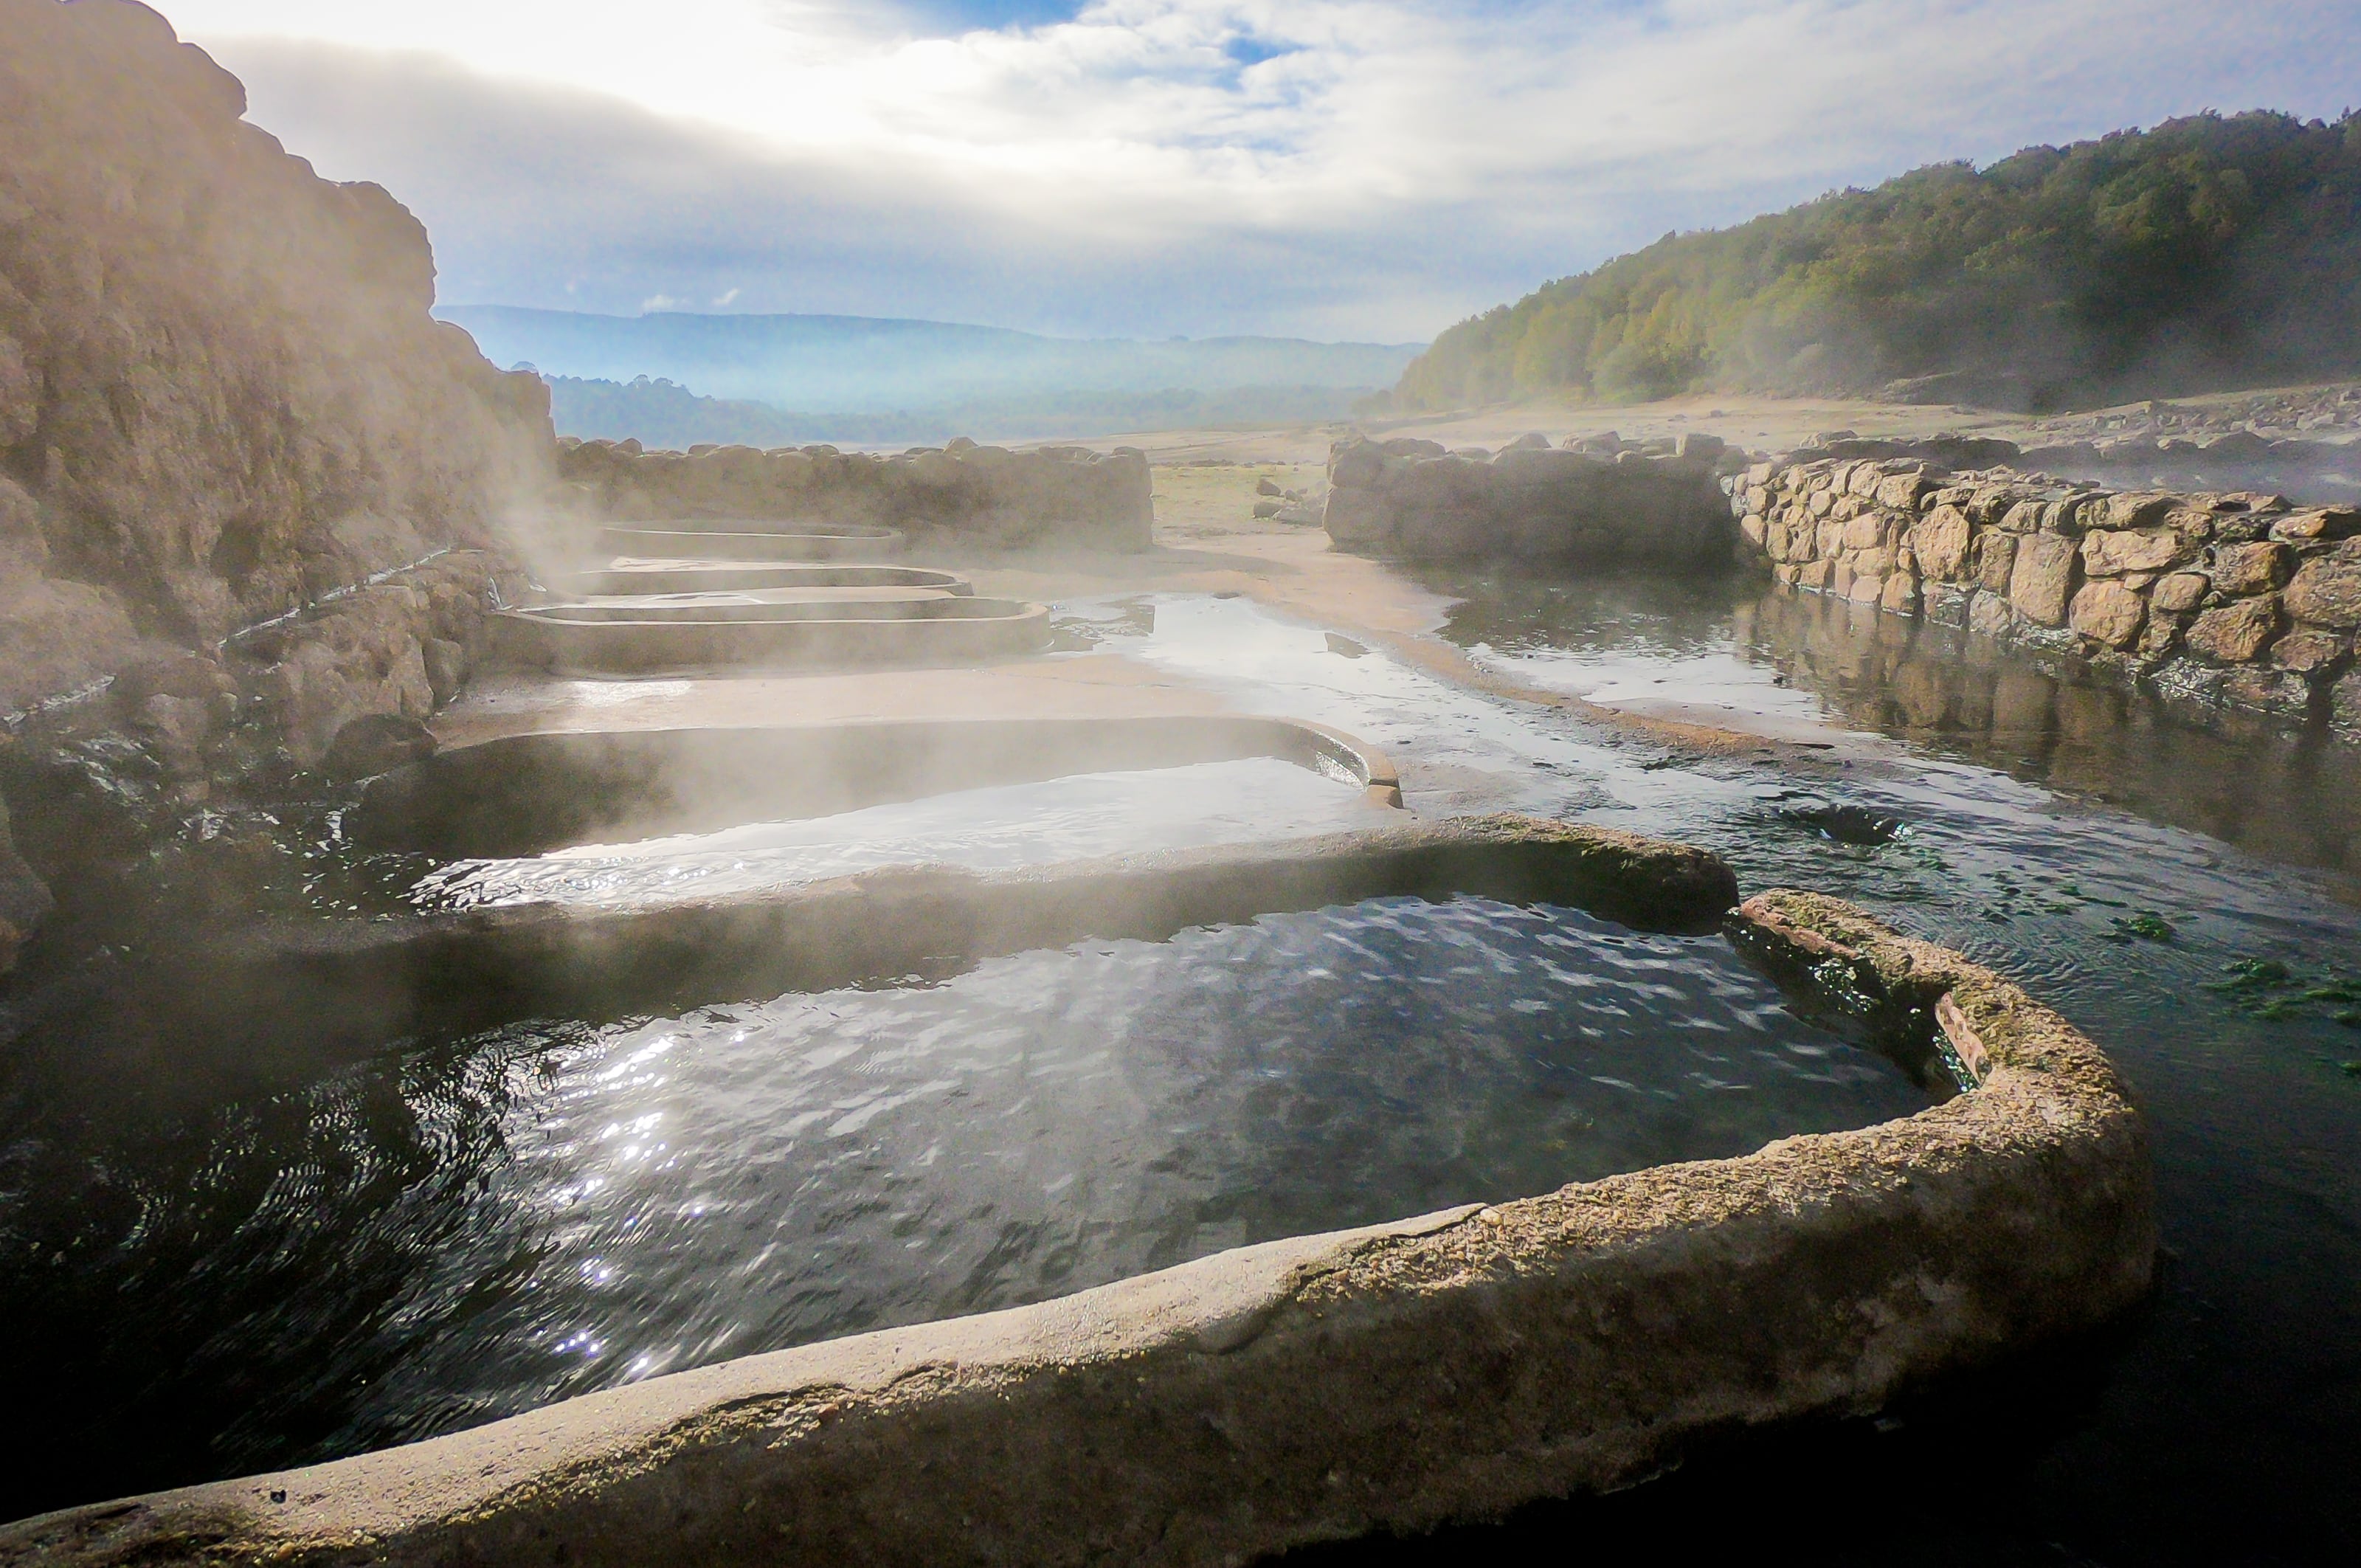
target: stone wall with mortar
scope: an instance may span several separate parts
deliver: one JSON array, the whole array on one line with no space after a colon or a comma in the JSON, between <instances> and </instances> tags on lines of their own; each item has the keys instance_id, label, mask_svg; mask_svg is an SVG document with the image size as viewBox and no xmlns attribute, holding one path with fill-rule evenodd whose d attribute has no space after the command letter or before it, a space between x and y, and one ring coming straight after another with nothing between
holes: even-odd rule
<instances>
[{"instance_id":1,"label":"stone wall with mortar","mask_svg":"<svg viewBox=\"0 0 2361 1568\"><path fill-rule=\"evenodd\" d=\"M1340 441L1331 449L1324 526L1338 546L1408 559L1508 559L1690 569L1730 563L1734 539L1715 478L1733 462L1719 441L1697 435L1609 452L1553 447L1536 435L1492 454L1472 449L1453 452L1433 442L1410 438Z\"/></svg>"},{"instance_id":2,"label":"stone wall with mortar","mask_svg":"<svg viewBox=\"0 0 2361 1568\"><path fill-rule=\"evenodd\" d=\"M764 450L745 446L697 447L686 453L642 450L637 443L566 440L559 457L560 475L586 513L606 521L745 519L882 524L923 539L928 535L997 547L1050 547L1137 552L1150 547L1151 483L1146 455L1132 447L1104 454L1079 446L1050 446L1020 452L964 440L891 455L840 452L827 445Z\"/></svg>"},{"instance_id":3,"label":"stone wall with mortar","mask_svg":"<svg viewBox=\"0 0 2361 1568\"><path fill-rule=\"evenodd\" d=\"M2361 632L2361 508L2292 506L2276 494L2112 490L1999 468L1954 472L1916 457L1814 458L1758 463L1723 481L1745 541L1783 582L1906 616L1921 616L2044 652L2070 656L2194 709L2240 709L2327 725L2361 739L2361 673L2355 672L2356 632Z\"/></svg>"}]
</instances>

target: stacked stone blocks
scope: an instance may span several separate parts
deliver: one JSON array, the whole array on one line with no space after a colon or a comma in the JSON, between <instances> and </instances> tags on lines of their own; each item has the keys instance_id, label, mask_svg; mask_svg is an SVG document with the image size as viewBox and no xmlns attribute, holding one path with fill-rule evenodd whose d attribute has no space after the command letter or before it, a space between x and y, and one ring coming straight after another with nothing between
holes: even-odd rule
<instances>
[{"instance_id":1,"label":"stacked stone blocks","mask_svg":"<svg viewBox=\"0 0 2361 1568\"><path fill-rule=\"evenodd\" d=\"M1435 442L1400 436L1382 442L1356 438L1334 444L1329 463L1324 527L1338 547L1414 560L1495 559L1673 569L1727 568L1732 557L1730 521L1716 490L1716 477L1743 463L1714 437L1696 435L1629 445L1603 437L1554 449L1539 435L1522 438L1494 454L1477 449L1448 450Z\"/></svg>"},{"instance_id":2,"label":"stacked stone blocks","mask_svg":"<svg viewBox=\"0 0 2361 1568\"><path fill-rule=\"evenodd\" d=\"M2361 619L2361 508L2292 506L2276 494L2113 491L2000 469L1953 472L1913 458L1761 462L1724 481L1744 539L1783 582L1905 616L1919 616L2052 652L2074 655L2186 703L2254 710L2298 719L2326 718L2347 734L2361 735L2361 677L2353 667Z\"/></svg>"}]
</instances>

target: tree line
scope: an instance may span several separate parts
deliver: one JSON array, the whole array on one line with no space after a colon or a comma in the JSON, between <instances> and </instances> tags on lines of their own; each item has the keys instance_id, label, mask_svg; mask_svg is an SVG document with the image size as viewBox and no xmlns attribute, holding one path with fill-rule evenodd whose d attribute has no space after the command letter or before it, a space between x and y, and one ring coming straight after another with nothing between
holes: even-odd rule
<instances>
[{"instance_id":1,"label":"tree line","mask_svg":"<svg viewBox=\"0 0 2361 1568\"><path fill-rule=\"evenodd\" d=\"M1728 229L1674 236L1453 326L1408 367L1390 398L1397 409L1441 409L1565 390L1598 402L1636 401L1700 390L1861 395L2040 410L2350 375L2361 370L2361 114L2331 123L2256 112L2199 115L2064 148L2032 147L1981 170L1965 161L1922 168L1868 190L1848 190Z\"/></svg>"}]
</instances>

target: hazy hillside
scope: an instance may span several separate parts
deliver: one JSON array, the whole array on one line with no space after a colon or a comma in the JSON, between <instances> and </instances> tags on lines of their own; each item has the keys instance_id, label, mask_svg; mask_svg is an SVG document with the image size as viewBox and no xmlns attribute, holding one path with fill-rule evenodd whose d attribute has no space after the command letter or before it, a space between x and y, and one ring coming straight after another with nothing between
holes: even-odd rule
<instances>
[{"instance_id":1,"label":"hazy hillside","mask_svg":"<svg viewBox=\"0 0 2361 1568\"><path fill-rule=\"evenodd\" d=\"M1901 380L1912 400L2042 408L2353 374L2361 368L2361 115L2330 125L2257 113L2194 117L2062 148L2031 148L1981 171L1964 163L1923 168L1869 191L1848 191L1730 229L1675 236L1450 328L1405 373L1393 400L1408 409L1455 406L1565 388L1604 400L1633 400L1700 389L1861 394Z\"/></svg>"},{"instance_id":2,"label":"hazy hillside","mask_svg":"<svg viewBox=\"0 0 2361 1568\"><path fill-rule=\"evenodd\" d=\"M646 445L683 448L700 443L770 446L827 443L850 448L941 444L958 434L986 440L1076 438L1141 430L1314 423L1348 416L1356 389L1311 387L1240 388L1208 393L1185 390L1016 394L906 412L790 413L759 401L703 397L666 378L636 378L628 383L547 375L557 433L588 438L636 438Z\"/></svg>"},{"instance_id":3,"label":"hazy hillside","mask_svg":"<svg viewBox=\"0 0 2361 1568\"><path fill-rule=\"evenodd\" d=\"M861 414L1077 394L1216 393L1244 389L1334 389L1362 392L1391 385L1422 345L1316 343L1293 339L1245 337L1157 342L1060 339L1008 330L931 322L816 315L653 313L632 318L477 304L442 308L436 313L467 328L497 365L530 363L549 376L628 383L640 377L666 379L711 398L754 400L797 413Z\"/></svg>"}]
</instances>

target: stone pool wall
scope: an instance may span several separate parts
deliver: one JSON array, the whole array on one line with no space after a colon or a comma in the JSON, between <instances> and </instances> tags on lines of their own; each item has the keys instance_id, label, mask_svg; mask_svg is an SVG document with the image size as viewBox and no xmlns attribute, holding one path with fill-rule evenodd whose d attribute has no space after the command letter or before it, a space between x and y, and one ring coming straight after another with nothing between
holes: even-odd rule
<instances>
[{"instance_id":1,"label":"stone pool wall","mask_svg":"<svg viewBox=\"0 0 2361 1568\"><path fill-rule=\"evenodd\" d=\"M1727 565L1735 543L1716 477L1739 463L1717 438L1695 435L1613 452L1553 448L1536 436L1491 455L1471 449L1455 453L1433 442L1409 438L1340 441L1331 449L1324 526L1339 547L1410 559L1508 559L1690 569Z\"/></svg>"},{"instance_id":2,"label":"stone pool wall","mask_svg":"<svg viewBox=\"0 0 2361 1568\"><path fill-rule=\"evenodd\" d=\"M0 1564L889 1562L1235 1563L1302 1543L1490 1517L1538 1497L1630 1485L1675 1462L1689 1441L1800 1415L1872 1411L1908 1383L2102 1323L2148 1288L2156 1240L2147 1135L2124 1085L2102 1054L2055 1014L1957 953L1905 938L1835 900L1774 892L1733 912L1733 936L1813 1005L1845 1012L1879 1037L1928 1040L1972 1088L1912 1116L1856 1131L1783 1138L1745 1157L1662 1167L1520 1200L1248 1247L1030 1307L854 1336L649 1380L419 1444L311 1467L65 1511L0 1529ZM1629 865L1643 862L1642 842L1613 835ZM1664 863L1693 878L1693 850Z\"/></svg>"},{"instance_id":3,"label":"stone pool wall","mask_svg":"<svg viewBox=\"0 0 2361 1568\"><path fill-rule=\"evenodd\" d=\"M2291 506L2278 495L2118 491L2004 469L1952 471L1917 457L1813 458L1759 463L1722 481L1746 543L1784 584L1989 635L2038 652L2068 656L2196 709L2241 709L2328 725L2361 740L2361 673L2355 670L2356 632L2361 630L2361 508Z\"/></svg>"},{"instance_id":4,"label":"stone pool wall","mask_svg":"<svg viewBox=\"0 0 2361 1568\"><path fill-rule=\"evenodd\" d=\"M765 450L744 446L698 446L686 453L642 450L637 441L567 441L558 454L561 479L586 510L605 521L793 518L798 521L875 524L997 546L1042 546L1126 551L1148 549L1152 519L1151 485L1146 456L1132 447L1103 455L1082 446L1048 446L1022 452L967 441L891 455L840 452L828 445Z\"/></svg>"}]
</instances>

